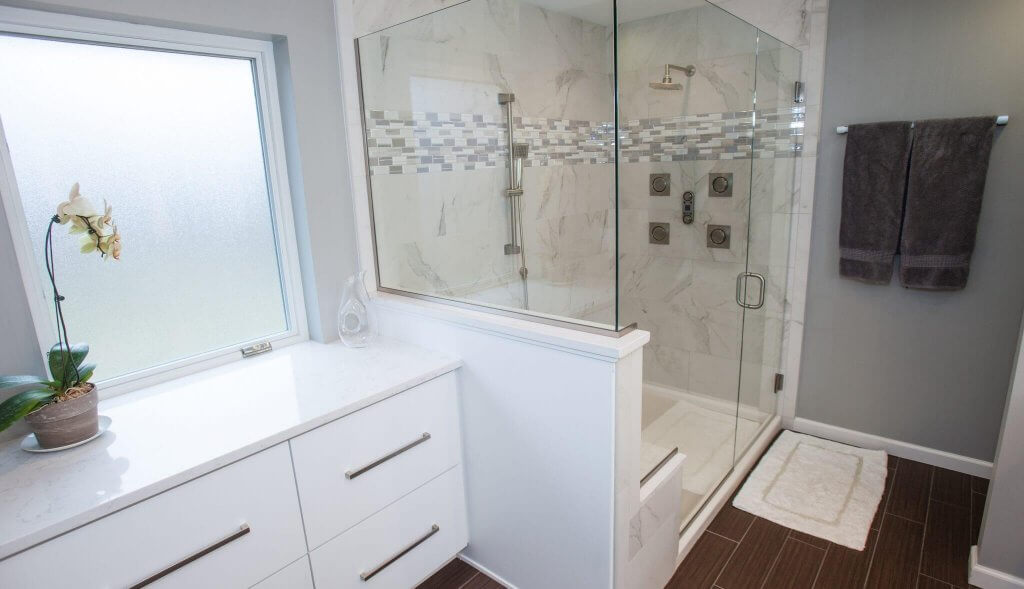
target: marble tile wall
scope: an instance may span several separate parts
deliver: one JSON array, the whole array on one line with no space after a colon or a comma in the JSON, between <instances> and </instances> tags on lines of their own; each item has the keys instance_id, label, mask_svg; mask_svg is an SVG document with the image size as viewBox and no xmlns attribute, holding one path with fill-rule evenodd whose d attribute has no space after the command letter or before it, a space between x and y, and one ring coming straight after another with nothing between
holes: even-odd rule
<instances>
[{"instance_id":1,"label":"marble tile wall","mask_svg":"<svg viewBox=\"0 0 1024 589\"><path fill-rule=\"evenodd\" d=\"M752 221L753 240L771 224L777 228L770 233L772 258L777 260L778 252L789 249L784 273L770 272L770 292L783 308L781 319L766 315L766 321L781 321L783 334L781 367L787 378L779 406L785 424L790 423L795 413L802 335L815 171L828 9L828 0L711 0L711 4L721 7L802 52L798 78L804 83L806 100L801 156L789 162L752 161L754 186L772 186L772 195L782 195L792 181L792 204L754 197L753 203L772 202L773 212ZM358 104L352 89L357 88L347 40L459 3L463 0L399 0L391 3L368 0L342 0L346 5L339 11L344 67L348 67L346 101L349 124L357 130L363 114L352 106ZM732 59L711 60L712 67L700 67L691 82L689 97L669 92L647 95L623 96L623 105L635 113L637 119L682 112L725 112L748 107L726 108L728 103L750 86L739 80L718 91L712 84L719 72L736 71L740 60L733 52ZM636 55L636 69L621 71L623 86L640 88L661 77L662 48L692 42L700 15L679 16L679 21L664 21L660 44L647 44ZM688 374L690 357L678 354L675 348L664 350L648 347L646 357L672 358L682 374ZM660 208L671 208L666 200L663 207L652 204L651 209L635 206L621 213L620 223L639 225L645 212L653 216ZM354 170L363 170L360 133L351 133ZM369 219L364 212L360 217L361 243L370 243ZM791 78L785 77L776 85L778 101L786 101ZM758 94L761 108L770 108L767 89L762 79ZM768 165L793 165L792 177L771 170ZM621 238L638 246L646 233L634 232ZM354 178L355 190L363 194L367 178L357 174ZM775 69L790 71L780 50ZM658 380L667 378L650 365L644 371ZM789 225L789 238L778 238L779 225ZM367 267L374 262L365 249L360 253ZM433 109L442 113L458 109L446 104ZM488 87L486 80L481 84L467 84L472 91ZM680 239L700 240L684 231ZM702 254L711 260L722 253ZM380 107L413 110L400 105ZM678 174L682 177L684 167L676 163ZM703 42L706 48L716 41L708 39ZM767 67L768 62L762 58L757 65ZM424 83L421 95L432 85ZM634 169L634 175L643 176L643 171ZM754 379L754 370L743 372ZM397 89L408 95L409 88ZM695 178L698 171L687 173ZM706 16L705 23L716 16ZM696 378L709 380L704 374ZM765 378L757 377L763 386Z\"/></svg>"},{"instance_id":2,"label":"marble tile wall","mask_svg":"<svg viewBox=\"0 0 1024 589\"><path fill-rule=\"evenodd\" d=\"M614 169L611 161L612 121L611 37L606 27L515 0L473 0L360 39L359 44L379 271L382 286L463 299L608 324L614 323ZM509 240L505 115L497 100L499 92L514 92L515 141L531 144L523 181L523 238L529 277L526 293L520 278L518 257L503 254Z\"/></svg>"},{"instance_id":3,"label":"marble tile wall","mask_svg":"<svg viewBox=\"0 0 1024 589\"><path fill-rule=\"evenodd\" d=\"M734 401L739 388L742 404L755 413L774 414L775 400L770 381L780 366L794 178L802 151L804 108L793 103L793 84L799 77L799 53L710 4L673 13L626 23L620 27L619 65L626 81L620 88L622 117L666 117L684 111L683 120L722 119L728 137L714 137L713 142L736 141L734 149L709 151L702 161L671 161L679 148L673 141L647 141L648 158L623 158L620 167L620 301L622 317L653 333L645 355L644 380L680 391ZM736 275L748 269L767 277L765 307L744 314L735 301ZM674 71L673 77L685 87L680 91L651 90L646 83L661 76L658 64L695 65L693 78ZM733 197L709 197L708 182L710 173L733 173ZM706 246L708 224L731 226L731 248L713 249ZM670 173L672 196L649 196L648 179L651 173ZM670 224L670 244L649 244L648 223L657 221ZM681 196L684 191L695 192L696 215L693 224L682 223ZM699 137L683 137L683 148L692 149Z\"/></svg>"}]
</instances>

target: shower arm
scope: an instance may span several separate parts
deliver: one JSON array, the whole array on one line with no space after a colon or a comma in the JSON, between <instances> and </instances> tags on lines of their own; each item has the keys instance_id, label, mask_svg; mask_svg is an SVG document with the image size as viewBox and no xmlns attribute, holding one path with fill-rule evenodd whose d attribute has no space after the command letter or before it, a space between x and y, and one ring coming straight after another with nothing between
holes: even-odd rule
<instances>
[{"instance_id":1,"label":"shower arm","mask_svg":"<svg viewBox=\"0 0 1024 589\"><path fill-rule=\"evenodd\" d=\"M696 70L695 66L691 65L684 66L680 66L672 64L666 64L664 72L664 78L671 79L671 70L682 71L687 77L691 77L695 74Z\"/></svg>"}]
</instances>

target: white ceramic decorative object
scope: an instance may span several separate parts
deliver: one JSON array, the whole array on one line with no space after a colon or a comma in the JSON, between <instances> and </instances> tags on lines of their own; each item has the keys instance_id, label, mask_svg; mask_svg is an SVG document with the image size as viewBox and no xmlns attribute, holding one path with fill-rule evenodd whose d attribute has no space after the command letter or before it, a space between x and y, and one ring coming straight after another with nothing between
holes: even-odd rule
<instances>
[{"instance_id":1,"label":"white ceramic decorative object","mask_svg":"<svg viewBox=\"0 0 1024 589\"><path fill-rule=\"evenodd\" d=\"M37 440L35 434L30 434L23 439L21 443L21 448L26 451L36 453L42 453L55 452L72 448L85 444L99 437L109 429L112 421L110 417L100 415L98 419L98 429L96 434L88 438L68 445L51 448L44 448L39 445Z\"/></svg>"},{"instance_id":2,"label":"white ceramic decorative object","mask_svg":"<svg viewBox=\"0 0 1024 589\"><path fill-rule=\"evenodd\" d=\"M376 320L375 311L370 303L369 296L364 285L365 271L359 271L347 280L337 318L338 332L343 343L350 347L365 347L371 342L376 334Z\"/></svg>"}]
</instances>

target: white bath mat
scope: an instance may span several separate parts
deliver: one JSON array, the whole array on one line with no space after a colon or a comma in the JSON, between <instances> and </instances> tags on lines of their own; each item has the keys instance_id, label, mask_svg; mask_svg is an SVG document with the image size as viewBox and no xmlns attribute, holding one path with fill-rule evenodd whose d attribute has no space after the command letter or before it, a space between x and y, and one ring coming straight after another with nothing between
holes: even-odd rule
<instances>
[{"instance_id":1,"label":"white bath mat","mask_svg":"<svg viewBox=\"0 0 1024 589\"><path fill-rule=\"evenodd\" d=\"M867 450L786 430L780 435L749 476L732 503L735 507L787 527L857 550L863 550L870 530L870 526L883 494L887 472L887 454L883 451Z\"/></svg>"}]
</instances>

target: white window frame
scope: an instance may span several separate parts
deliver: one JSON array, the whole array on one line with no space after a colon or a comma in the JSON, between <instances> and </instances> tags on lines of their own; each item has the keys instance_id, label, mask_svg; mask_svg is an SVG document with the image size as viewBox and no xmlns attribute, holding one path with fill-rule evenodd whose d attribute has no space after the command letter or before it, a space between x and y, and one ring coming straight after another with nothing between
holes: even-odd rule
<instances>
[{"instance_id":1,"label":"white window frame","mask_svg":"<svg viewBox=\"0 0 1024 589\"><path fill-rule=\"evenodd\" d=\"M8 33L96 43L115 46L247 59L253 62L273 225L288 328L282 333L199 354L110 379L99 381L101 397L106 398L241 359L240 348L267 340L280 347L308 340L308 329L287 171L285 147L272 42L53 13L0 6L0 34ZM47 352L56 340L56 327L49 301L52 296L39 273L4 131L0 119L0 191L32 317L44 366Z\"/></svg>"}]
</instances>

